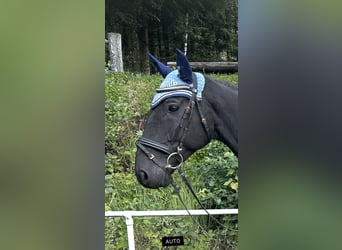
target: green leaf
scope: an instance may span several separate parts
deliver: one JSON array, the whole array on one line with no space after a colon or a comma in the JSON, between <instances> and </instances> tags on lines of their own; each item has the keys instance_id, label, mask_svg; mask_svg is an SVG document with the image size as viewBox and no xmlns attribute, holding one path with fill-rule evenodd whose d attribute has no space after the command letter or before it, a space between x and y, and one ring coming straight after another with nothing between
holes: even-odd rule
<instances>
[{"instance_id":1,"label":"green leaf","mask_svg":"<svg viewBox=\"0 0 342 250\"><path fill-rule=\"evenodd\" d=\"M232 182L230 185L230 186L233 190L237 190L238 188L238 183L236 182Z\"/></svg>"}]
</instances>

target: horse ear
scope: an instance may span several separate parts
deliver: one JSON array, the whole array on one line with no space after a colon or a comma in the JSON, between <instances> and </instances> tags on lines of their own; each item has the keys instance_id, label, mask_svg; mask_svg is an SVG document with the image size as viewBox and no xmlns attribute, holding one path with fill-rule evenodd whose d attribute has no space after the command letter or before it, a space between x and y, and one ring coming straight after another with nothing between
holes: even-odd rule
<instances>
[{"instance_id":1,"label":"horse ear","mask_svg":"<svg viewBox=\"0 0 342 250\"><path fill-rule=\"evenodd\" d=\"M162 63L158 60L151 54L149 52L147 53L149 57L152 62L156 67L159 72L163 77L164 79L172 70L172 69Z\"/></svg>"},{"instance_id":2,"label":"horse ear","mask_svg":"<svg viewBox=\"0 0 342 250\"><path fill-rule=\"evenodd\" d=\"M178 49L176 49L176 63L179 71L179 75L180 79L189 84L192 84L192 70L189 62L185 55L184 56L183 52Z\"/></svg>"}]
</instances>

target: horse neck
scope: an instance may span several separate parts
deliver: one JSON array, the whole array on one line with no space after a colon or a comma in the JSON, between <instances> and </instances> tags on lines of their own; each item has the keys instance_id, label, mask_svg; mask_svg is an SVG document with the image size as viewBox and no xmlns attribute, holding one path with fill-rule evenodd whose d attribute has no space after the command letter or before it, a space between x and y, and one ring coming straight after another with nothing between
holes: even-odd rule
<instances>
[{"instance_id":1,"label":"horse neck","mask_svg":"<svg viewBox=\"0 0 342 250\"><path fill-rule=\"evenodd\" d=\"M231 149L235 155L238 155L238 92L237 88L229 84L223 83L219 81L211 79L206 76L206 82L204 94L204 99L209 103L207 113L208 117L213 121L212 125L212 129L215 129L211 139L216 139L221 141Z\"/></svg>"}]
</instances>

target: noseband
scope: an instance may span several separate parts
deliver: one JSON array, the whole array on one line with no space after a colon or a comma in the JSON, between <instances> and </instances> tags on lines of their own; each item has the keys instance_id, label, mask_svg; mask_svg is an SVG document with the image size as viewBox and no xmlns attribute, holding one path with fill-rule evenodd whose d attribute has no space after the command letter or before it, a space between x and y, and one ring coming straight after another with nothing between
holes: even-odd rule
<instances>
[{"instance_id":1,"label":"noseband","mask_svg":"<svg viewBox=\"0 0 342 250\"><path fill-rule=\"evenodd\" d=\"M190 90L192 93L188 103L188 106L186 107L179 126L182 129L179 136L180 140L177 147L177 150L175 151L167 146L148 138L141 136L136 143L139 148L146 154L148 158L152 161L159 167L163 169L164 171L168 169L177 169L182 165L183 161L183 157L182 153L183 147L183 143L187 134L189 130L190 123L194 108L196 105L200 116L202 125L203 125L207 135L210 140L210 134L209 127L205 118L204 117L200 107L200 102L197 98L197 78L195 74L193 74L193 87L186 85L176 86L165 88L159 88L155 91L158 93L171 91L176 90ZM150 153L146 147L152 148L162 152L168 155L167 158L166 165L163 166L155 157L152 153ZM175 167L171 167L170 161L172 157L177 157L179 164Z\"/></svg>"}]
</instances>

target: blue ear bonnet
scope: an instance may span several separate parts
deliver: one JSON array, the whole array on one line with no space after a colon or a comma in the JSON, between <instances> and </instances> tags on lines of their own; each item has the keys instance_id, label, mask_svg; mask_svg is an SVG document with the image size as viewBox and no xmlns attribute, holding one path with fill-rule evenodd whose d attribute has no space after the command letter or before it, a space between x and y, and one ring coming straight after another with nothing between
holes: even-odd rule
<instances>
[{"instance_id":1,"label":"blue ear bonnet","mask_svg":"<svg viewBox=\"0 0 342 250\"><path fill-rule=\"evenodd\" d=\"M164 100L171 97L184 97L190 99L191 95L192 97L192 92L189 90L183 89L179 89L181 90L173 90L165 92L157 93L153 96L151 104L151 108L153 109L154 108L160 103ZM174 70L167 74L167 75L161 84L159 88L165 88L177 86L184 86L184 85L193 87L191 86L194 86L185 82L179 78L179 72L178 70ZM205 80L203 75L199 73L195 73L197 78L197 96L196 96L199 101L202 97L202 93L205 85Z\"/></svg>"}]
</instances>

